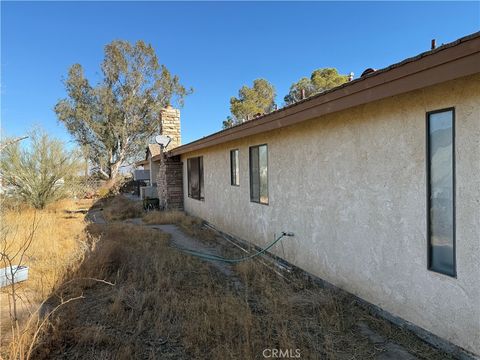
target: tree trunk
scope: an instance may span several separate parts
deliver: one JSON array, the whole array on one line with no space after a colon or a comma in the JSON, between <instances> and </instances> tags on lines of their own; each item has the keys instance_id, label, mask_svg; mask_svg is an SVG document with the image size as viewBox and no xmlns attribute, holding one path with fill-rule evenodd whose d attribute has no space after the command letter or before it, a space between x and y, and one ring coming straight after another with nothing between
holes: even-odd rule
<instances>
[{"instance_id":1,"label":"tree trunk","mask_svg":"<svg viewBox=\"0 0 480 360\"><path fill-rule=\"evenodd\" d=\"M99 170L99 173L106 179L104 180L108 180L110 178L109 173L108 174L105 170L104 171L102 167L99 167L98 172Z\"/></svg>"},{"instance_id":2,"label":"tree trunk","mask_svg":"<svg viewBox=\"0 0 480 360\"><path fill-rule=\"evenodd\" d=\"M117 162L113 164L110 164L109 175L109 179L112 181L114 181L116 178L119 172L119 170L121 163L120 161Z\"/></svg>"},{"instance_id":3,"label":"tree trunk","mask_svg":"<svg viewBox=\"0 0 480 360\"><path fill-rule=\"evenodd\" d=\"M111 188L115 185L119 171L120 165L121 167L121 162L119 161L117 162L112 164L112 163L108 165L108 173L109 177L106 183L107 188Z\"/></svg>"}]
</instances>

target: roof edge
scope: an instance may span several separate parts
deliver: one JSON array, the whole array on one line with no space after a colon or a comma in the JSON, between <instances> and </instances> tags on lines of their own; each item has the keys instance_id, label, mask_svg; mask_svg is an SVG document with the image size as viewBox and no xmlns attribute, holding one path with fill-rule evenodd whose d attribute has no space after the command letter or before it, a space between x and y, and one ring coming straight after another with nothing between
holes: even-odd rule
<instances>
[{"instance_id":1,"label":"roof edge","mask_svg":"<svg viewBox=\"0 0 480 360\"><path fill-rule=\"evenodd\" d=\"M178 155L264 132L287 126L359 105L379 100L388 97L480 72L480 32L476 32L434 49L404 60L324 92L257 118L215 133L173 149L168 152L168 156L174 156Z\"/></svg>"}]
</instances>

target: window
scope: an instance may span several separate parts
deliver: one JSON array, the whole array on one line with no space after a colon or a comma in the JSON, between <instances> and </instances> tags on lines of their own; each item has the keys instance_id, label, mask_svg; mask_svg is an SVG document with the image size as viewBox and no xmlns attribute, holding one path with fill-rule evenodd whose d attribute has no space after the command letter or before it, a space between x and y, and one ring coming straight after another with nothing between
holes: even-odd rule
<instances>
[{"instance_id":1,"label":"window","mask_svg":"<svg viewBox=\"0 0 480 360\"><path fill-rule=\"evenodd\" d=\"M193 158L188 158L187 163L188 192L188 196L195 199L200 200L204 200L204 186L203 163L203 157L197 157Z\"/></svg>"},{"instance_id":2,"label":"window","mask_svg":"<svg viewBox=\"0 0 480 360\"><path fill-rule=\"evenodd\" d=\"M455 199L454 138L454 108L427 113L427 226L428 248L428 266L430 270L456 277L455 252L455 209L454 205Z\"/></svg>"},{"instance_id":3,"label":"window","mask_svg":"<svg viewBox=\"0 0 480 360\"><path fill-rule=\"evenodd\" d=\"M231 177L231 185L238 186L239 186L239 151L240 150L236 149L230 151L230 157Z\"/></svg>"},{"instance_id":4,"label":"window","mask_svg":"<svg viewBox=\"0 0 480 360\"><path fill-rule=\"evenodd\" d=\"M249 160L250 170L250 197L252 202L257 202L263 204L268 204L268 163L267 144L251 147L250 148Z\"/></svg>"}]
</instances>

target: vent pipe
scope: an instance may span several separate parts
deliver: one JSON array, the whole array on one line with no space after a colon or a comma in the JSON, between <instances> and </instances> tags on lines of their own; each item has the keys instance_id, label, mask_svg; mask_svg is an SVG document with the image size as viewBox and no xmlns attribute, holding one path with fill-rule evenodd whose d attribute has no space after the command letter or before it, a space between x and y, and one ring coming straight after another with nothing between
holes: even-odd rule
<instances>
[{"instance_id":1,"label":"vent pipe","mask_svg":"<svg viewBox=\"0 0 480 360\"><path fill-rule=\"evenodd\" d=\"M361 75L361 77L365 76L372 73L376 71L374 68L367 68Z\"/></svg>"}]
</instances>

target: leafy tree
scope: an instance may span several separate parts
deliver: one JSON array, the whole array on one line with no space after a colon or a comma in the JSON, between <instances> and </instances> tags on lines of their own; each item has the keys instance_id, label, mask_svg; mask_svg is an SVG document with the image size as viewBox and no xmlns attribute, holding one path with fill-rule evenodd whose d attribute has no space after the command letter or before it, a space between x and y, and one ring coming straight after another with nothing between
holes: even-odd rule
<instances>
[{"instance_id":1,"label":"leafy tree","mask_svg":"<svg viewBox=\"0 0 480 360\"><path fill-rule=\"evenodd\" d=\"M316 93L316 89L312 82L309 78L304 77L297 82L291 85L289 92L284 98L285 104L289 105L302 100L302 96L306 98L311 96ZM303 95L302 94L303 91Z\"/></svg>"},{"instance_id":2,"label":"leafy tree","mask_svg":"<svg viewBox=\"0 0 480 360\"><path fill-rule=\"evenodd\" d=\"M175 101L179 106L183 105L184 97L193 91L184 87L177 76L172 76L166 67L160 64L152 46L141 41L131 44L127 41L117 40L105 46L105 55L101 68L103 79L95 86L91 86L80 64L74 64L69 70L67 78L64 82L68 97L58 102L54 108L59 119L82 147L87 148L90 159L100 173L112 180L116 178L120 167L123 163L134 158L143 151L148 140L159 128L158 122L160 110Z\"/></svg>"},{"instance_id":3,"label":"leafy tree","mask_svg":"<svg viewBox=\"0 0 480 360\"><path fill-rule=\"evenodd\" d=\"M61 140L50 138L47 134L38 131L32 132L30 138L30 147L22 147L19 142L12 143L5 147L0 154L0 170L4 187L11 188L13 195L19 196L26 202L39 209L43 208L48 204L66 195L70 184L74 181L79 170L79 158L77 152L67 150Z\"/></svg>"},{"instance_id":4,"label":"leafy tree","mask_svg":"<svg viewBox=\"0 0 480 360\"><path fill-rule=\"evenodd\" d=\"M270 112L276 107L274 99L276 95L275 88L266 79L255 79L251 88L245 85L239 90L238 97L232 97L230 100L230 109L232 116L229 116L223 123L223 127L227 128L240 123L253 119L258 114L262 114Z\"/></svg>"},{"instance_id":5,"label":"leafy tree","mask_svg":"<svg viewBox=\"0 0 480 360\"><path fill-rule=\"evenodd\" d=\"M322 92L330 89L340 85L348 81L348 75L342 75L338 73L337 69L333 68L325 68L321 69L318 69L312 72L311 77L311 81L313 85L318 92Z\"/></svg>"},{"instance_id":6,"label":"leafy tree","mask_svg":"<svg viewBox=\"0 0 480 360\"><path fill-rule=\"evenodd\" d=\"M231 116L227 116L226 120L223 121L223 126L222 124L223 129L226 129L231 127L235 125L235 121Z\"/></svg>"},{"instance_id":7,"label":"leafy tree","mask_svg":"<svg viewBox=\"0 0 480 360\"><path fill-rule=\"evenodd\" d=\"M289 105L299 101L302 99L302 91L305 99L315 94L317 94L345 83L348 79L348 75L342 75L334 68L324 68L315 70L312 73L310 79L304 77L297 82L292 84L288 93L284 98L286 105Z\"/></svg>"}]
</instances>

